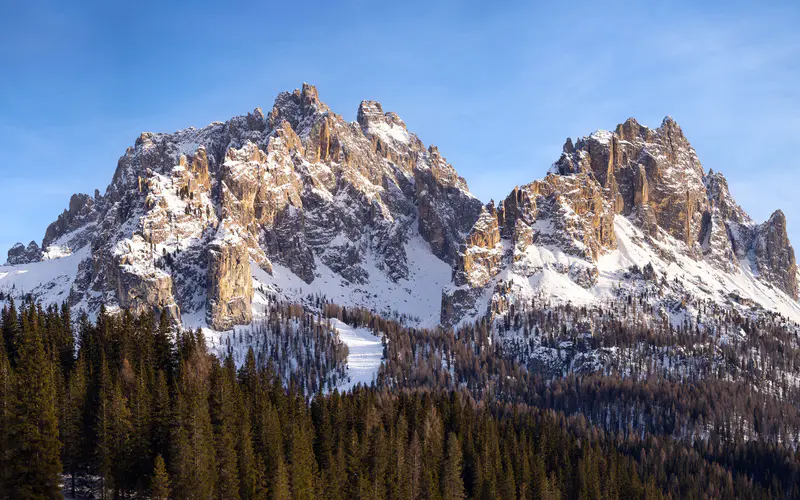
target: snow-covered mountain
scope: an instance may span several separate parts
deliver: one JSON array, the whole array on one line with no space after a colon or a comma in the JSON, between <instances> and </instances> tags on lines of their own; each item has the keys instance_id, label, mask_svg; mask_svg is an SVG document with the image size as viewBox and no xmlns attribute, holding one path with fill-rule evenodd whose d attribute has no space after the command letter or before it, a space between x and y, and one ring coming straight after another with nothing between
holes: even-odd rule
<instances>
[{"instance_id":1,"label":"snow-covered mountain","mask_svg":"<svg viewBox=\"0 0 800 500\"><path fill-rule=\"evenodd\" d=\"M671 117L652 130L630 119L611 132L601 131L565 145L563 153L544 179L514 189L504 201L483 206L435 147L425 147L395 113L385 113L376 101L362 101L356 122L346 122L320 101L315 87L304 84L302 89L280 94L268 115L260 110L200 129L191 128L171 134L143 133L121 158L105 194L73 195L68 207L47 230L41 244L15 245L0 272L0 298L30 295L47 303L68 301L75 310L97 311L102 303L109 309L154 310L192 327L204 326L219 331L252 322L269 295L297 302L319 295L339 304L362 306L416 325L454 324L503 314L515 304L543 296L556 302L601 303L630 290L642 294L664 315L678 321L695 316L689 299L700 297L738 310L779 312L800 323L796 259L787 238L785 217L779 210L764 224L755 224L730 196L724 176L704 171L692 147Z\"/></svg>"},{"instance_id":2,"label":"snow-covered mountain","mask_svg":"<svg viewBox=\"0 0 800 500\"><path fill-rule=\"evenodd\" d=\"M757 311L762 307L799 321L797 270L793 248L787 238L785 216L778 210L764 224L757 224L733 201L723 175L704 171L695 152L677 124L668 116L658 129L650 129L630 119L611 132L600 130L574 143L568 138L561 156L544 179L515 189L496 208L492 202L483 209L454 265L454 283L444 291L442 322L452 324L488 315L501 315L512 306L539 297L578 304L596 303L633 293L660 307L661 314L679 322L696 315L689 303L700 298L740 310Z\"/></svg>"},{"instance_id":3,"label":"snow-covered mountain","mask_svg":"<svg viewBox=\"0 0 800 500\"><path fill-rule=\"evenodd\" d=\"M209 326L219 331L250 322L267 293L298 301L310 294L322 294L339 303L365 306L381 312L401 311L416 322L438 323L442 287L449 282L452 264L464 237L481 211L481 202L469 193L465 183L434 146L426 148L395 114L383 112L379 103L365 100L358 109L358 122L348 123L319 100L315 87L304 84L301 90L279 94L268 116L256 109L253 113L199 129L189 129L170 134L143 133L120 159L112 181L103 195L74 195L67 210L48 228L41 249L35 244L10 251L9 266L0 268L0 289L7 295L31 294L47 303L68 300L74 308L96 312L102 302L108 309L125 308L138 312L154 309L190 326ZM60 255L58 266L40 259Z\"/></svg>"}]
</instances>

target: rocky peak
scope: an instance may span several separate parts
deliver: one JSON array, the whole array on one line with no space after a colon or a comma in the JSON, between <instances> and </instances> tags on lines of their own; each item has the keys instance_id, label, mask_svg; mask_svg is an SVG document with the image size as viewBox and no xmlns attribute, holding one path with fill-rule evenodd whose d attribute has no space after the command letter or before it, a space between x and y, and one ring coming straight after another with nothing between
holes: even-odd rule
<instances>
[{"instance_id":1,"label":"rocky peak","mask_svg":"<svg viewBox=\"0 0 800 500\"><path fill-rule=\"evenodd\" d=\"M80 228L96 218L96 213L95 206L100 200L99 192L95 192L95 197L83 193L73 194L70 199L68 208L52 223L46 229L41 248L45 249L58 239ZM78 238L78 241L71 241L63 243L74 248L79 248L85 245L89 241L85 238Z\"/></svg>"},{"instance_id":2,"label":"rocky peak","mask_svg":"<svg viewBox=\"0 0 800 500\"><path fill-rule=\"evenodd\" d=\"M43 252L35 241L32 241L26 246L21 243L17 243L8 251L7 258L7 265L14 265L27 264L42 261Z\"/></svg>"},{"instance_id":3,"label":"rocky peak","mask_svg":"<svg viewBox=\"0 0 800 500\"><path fill-rule=\"evenodd\" d=\"M627 119L624 123L618 124L615 130L616 137L620 140L631 142L644 141L646 142L652 139L652 132L649 128L638 123L638 121L632 117Z\"/></svg>"},{"instance_id":4,"label":"rocky peak","mask_svg":"<svg viewBox=\"0 0 800 500\"><path fill-rule=\"evenodd\" d=\"M301 89L296 89L292 92L282 92L277 97L267 121L271 130L277 128L282 120L286 120L302 138L309 132L316 116L330 112L329 108L320 100L316 87L304 82Z\"/></svg>"},{"instance_id":5,"label":"rocky peak","mask_svg":"<svg viewBox=\"0 0 800 500\"><path fill-rule=\"evenodd\" d=\"M365 132L368 128L370 124L377 121L381 122L385 121L385 116L381 105L379 102L370 100L365 100L360 103L357 114L357 121Z\"/></svg>"},{"instance_id":6,"label":"rocky peak","mask_svg":"<svg viewBox=\"0 0 800 500\"><path fill-rule=\"evenodd\" d=\"M710 170L704 179L708 195L709 202L712 208L719 210L720 214L725 220L734 221L738 223L750 223L751 219L737 203L733 198L729 190L727 179L720 173Z\"/></svg>"},{"instance_id":7,"label":"rocky peak","mask_svg":"<svg viewBox=\"0 0 800 500\"><path fill-rule=\"evenodd\" d=\"M606 191L606 196L618 213L634 217L642 228L654 237L658 237L660 229L691 247L698 242L702 225L702 213L706 211L708 202L704 182L704 173L695 152L674 120L667 116L659 128L654 130L640 124L632 117L616 127L615 132L599 131L577 141L574 147L566 144L561 157L551 170L562 175L585 172L593 176Z\"/></svg>"},{"instance_id":8,"label":"rocky peak","mask_svg":"<svg viewBox=\"0 0 800 500\"><path fill-rule=\"evenodd\" d=\"M768 220L757 228L754 246L757 270L765 281L772 283L795 299L798 298L797 270L794 251L788 239L786 227L786 217L780 209L772 214Z\"/></svg>"}]
</instances>

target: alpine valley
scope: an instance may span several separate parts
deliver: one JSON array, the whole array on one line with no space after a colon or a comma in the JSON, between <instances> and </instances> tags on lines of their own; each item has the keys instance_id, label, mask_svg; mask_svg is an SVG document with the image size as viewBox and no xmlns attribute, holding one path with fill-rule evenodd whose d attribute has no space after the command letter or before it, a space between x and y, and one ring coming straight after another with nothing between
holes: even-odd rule
<instances>
[{"instance_id":1,"label":"alpine valley","mask_svg":"<svg viewBox=\"0 0 800 500\"><path fill-rule=\"evenodd\" d=\"M797 495L800 430L800 310L796 259L780 209L763 222L754 221L733 199L723 174L705 170L679 125L669 116L655 129L633 120L567 143L549 170L531 166L531 183L514 188L505 199L482 204L435 146L425 146L400 118L373 100L360 103L356 122L347 122L322 102L315 87L304 83L301 89L279 94L271 109L172 133L142 133L121 157L105 193L75 194L40 240L14 246L0 270L0 307L30 303L65 307L76 325L124 317L149 317L176 332L199 330L208 350L242 368L252 356L259 365L271 364L283 380L308 396L372 384L384 391L458 390L485 404L524 404L555 412L572 437L602 432L607 445L635 460L643 479L653 462L673 464L651 478L658 490L677 499L692 497L690 485L681 482L683 468L700 471L714 498L745 490L778 498ZM518 499L522 470L497 458L498 475L513 469ZM757 474L750 465L760 460L772 464ZM468 494L476 499L482 485L466 485ZM648 455L653 447L672 450Z\"/></svg>"}]
</instances>

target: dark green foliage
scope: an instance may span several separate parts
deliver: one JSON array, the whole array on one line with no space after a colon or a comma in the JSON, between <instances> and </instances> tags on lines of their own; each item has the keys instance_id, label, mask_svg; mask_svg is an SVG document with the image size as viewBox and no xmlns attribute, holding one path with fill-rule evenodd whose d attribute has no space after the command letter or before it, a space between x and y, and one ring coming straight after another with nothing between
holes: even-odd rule
<instances>
[{"instance_id":1,"label":"dark green foliage","mask_svg":"<svg viewBox=\"0 0 800 500\"><path fill-rule=\"evenodd\" d=\"M37 499L57 498L61 495L58 483L62 467L59 456L61 447L59 438L56 385L56 365L47 361L42 335L40 311L31 303L21 314L21 329L16 332L13 340L16 356L16 364L12 394L11 417L6 426L7 437L6 462L0 468L6 471L7 477L6 490L9 497Z\"/></svg>"},{"instance_id":2,"label":"dark green foliage","mask_svg":"<svg viewBox=\"0 0 800 500\"><path fill-rule=\"evenodd\" d=\"M612 389L591 376L567 378L547 384L549 405L563 405L557 412L519 403L540 396L539 380L529 375L510 362L492 358L488 345L456 354L438 359L445 346L460 349L452 331L431 339L360 311L326 308L340 319L392 332L387 349L413 363L404 379L389 374L400 366L390 362L381 374L382 389L357 388L344 396L335 391L308 398L309 387L323 388L328 382L308 366L302 377L285 377L283 361L272 363L251 349L238 372L230 355L222 362L208 352L200 332L175 332L154 317L110 316L101 311L95 323L79 317L77 324L79 347L75 357L66 354L72 329L63 309L42 309L27 303L21 311L3 310L0 365L0 498L55 498L63 475L66 489L101 498L254 499L489 499L797 498L800 466L797 452L764 442L729 444L709 440L688 444L672 437L622 429L611 431L595 425L574 410L590 415ZM463 377L463 388L455 392L440 382L450 376ZM454 374L423 369L454 362ZM468 377L463 360L479 361L477 370ZM428 388L417 390L409 379ZM435 346L425 354L420 346ZM523 380L531 392L520 390Z\"/></svg>"}]
</instances>

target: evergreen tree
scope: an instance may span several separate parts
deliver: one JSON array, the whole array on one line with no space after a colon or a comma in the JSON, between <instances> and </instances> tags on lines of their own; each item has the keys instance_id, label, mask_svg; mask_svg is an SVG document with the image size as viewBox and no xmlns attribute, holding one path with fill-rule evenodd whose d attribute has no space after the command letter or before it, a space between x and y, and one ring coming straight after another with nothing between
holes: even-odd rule
<instances>
[{"instance_id":1,"label":"evergreen tree","mask_svg":"<svg viewBox=\"0 0 800 500\"><path fill-rule=\"evenodd\" d=\"M460 443L454 432L449 432L447 442L447 449L442 478L442 496L443 500L463 500L466 496L464 488L464 483L462 478L463 456Z\"/></svg>"},{"instance_id":2,"label":"evergreen tree","mask_svg":"<svg viewBox=\"0 0 800 500\"><path fill-rule=\"evenodd\" d=\"M156 456L154 463L154 468L151 483L151 500L167 500L170 495L170 485L169 478L163 457L160 454Z\"/></svg>"},{"instance_id":3,"label":"evergreen tree","mask_svg":"<svg viewBox=\"0 0 800 500\"><path fill-rule=\"evenodd\" d=\"M132 430L128 446L129 466L124 478L126 486L135 488L140 491L146 490L147 486L146 479L148 471L152 469L152 455L151 440L152 424L151 407L152 397L148 390L145 370L142 366L136 375L128 375L134 378L127 383L125 391L128 395Z\"/></svg>"},{"instance_id":4,"label":"evergreen tree","mask_svg":"<svg viewBox=\"0 0 800 500\"><path fill-rule=\"evenodd\" d=\"M167 382L167 378L163 370L157 370L155 376L155 380L152 385L151 397L151 401L150 405L151 409L150 419L151 423L151 451L156 455L168 456L169 448L170 425L173 420L173 403L170 399L169 388Z\"/></svg>"},{"instance_id":5,"label":"evergreen tree","mask_svg":"<svg viewBox=\"0 0 800 500\"><path fill-rule=\"evenodd\" d=\"M18 353L18 345L20 333L19 320L18 313L16 308L14 299L9 296L9 305L3 309L2 332L8 358L13 367L15 365Z\"/></svg>"},{"instance_id":6,"label":"evergreen tree","mask_svg":"<svg viewBox=\"0 0 800 500\"><path fill-rule=\"evenodd\" d=\"M10 427L12 423L13 397L14 387L11 366L6 353L6 347L4 342L0 341L0 498L8 498L9 473L11 470L11 466L9 462L10 440Z\"/></svg>"},{"instance_id":7,"label":"evergreen tree","mask_svg":"<svg viewBox=\"0 0 800 500\"><path fill-rule=\"evenodd\" d=\"M228 371L223 369L216 360L212 363L211 373L210 410L213 429L216 469L216 489L218 497L222 499L238 500L240 498L239 485L238 457L236 451L235 420L236 401L235 386L235 378L231 378Z\"/></svg>"},{"instance_id":8,"label":"evergreen tree","mask_svg":"<svg viewBox=\"0 0 800 500\"><path fill-rule=\"evenodd\" d=\"M208 403L208 388L211 360L205 349L204 340L189 333L183 339L183 347L186 351L186 360L180 370L176 407L177 419L173 439L173 466L175 470L173 476L173 493L178 498L205 500L215 498L215 483L214 438Z\"/></svg>"},{"instance_id":9,"label":"evergreen tree","mask_svg":"<svg viewBox=\"0 0 800 500\"><path fill-rule=\"evenodd\" d=\"M294 422L292 429L290 455L290 471L292 498L295 500L310 500L316 497L315 488L316 465L313 454L313 450L309 431L304 428L302 422Z\"/></svg>"},{"instance_id":10,"label":"evergreen tree","mask_svg":"<svg viewBox=\"0 0 800 500\"><path fill-rule=\"evenodd\" d=\"M16 339L17 353L12 421L8 427L9 437L8 483L7 488L10 497L35 499L56 498L60 496L59 482L61 472L59 432L56 404L56 390L54 386L55 366L46 358L40 333L37 329L36 310L32 305L23 317L21 333Z\"/></svg>"},{"instance_id":11,"label":"evergreen tree","mask_svg":"<svg viewBox=\"0 0 800 500\"><path fill-rule=\"evenodd\" d=\"M62 411L61 428L61 440L64 445L62 455L65 471L69 473L71 477L70 487L73 497L75 493L77 472L83 461L84 443L85 438L84 419L86 407L88 384L85 357L81 356L78 360L69 378L64 407Z\"/></svg>"}]
</instances>

